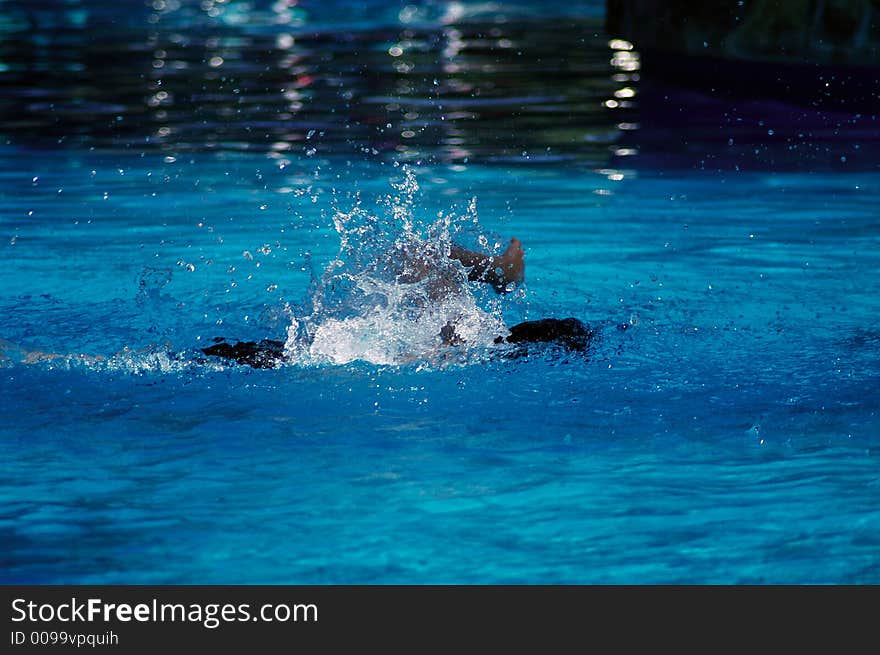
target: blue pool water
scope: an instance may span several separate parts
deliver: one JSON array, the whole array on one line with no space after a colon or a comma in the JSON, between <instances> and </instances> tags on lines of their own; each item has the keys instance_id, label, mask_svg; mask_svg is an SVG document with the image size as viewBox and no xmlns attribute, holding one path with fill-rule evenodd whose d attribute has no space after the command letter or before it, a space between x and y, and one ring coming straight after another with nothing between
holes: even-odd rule
<instances>
[{"instance_id":1,"label":"blue pool water","mask_svg":"<svg viewBox=\"0 0 880 655\"><path fill-rule=\"evenodd\" d=\"M236 91L222 85L192 106L156 98L160 86L182 94L189 80L172 76L150 90L153 55L133 91L105 81L90 94L86 120L74 108L80 83L41 77L39 89L14 77L16 69L38 71L46 53L10 60L4 72L6 125L0 150L0 449L0 582L14 583L880 583L880 284L880 189L873 116L810 114L772 104L703 114L688 144L643 105L607 108L617 83L595 3L547 5L548 16L528 13L528 3L508 4L508 22L482 26L472 3L412 3L420 22L403 13L353 15L340 34L327 36L333 18L303 14L282 29L304 43L297 94L257 99L260 71L239 70ZM422 316L392 311L395 288L357 265L404 234L446 238L497 251L516 235L526 247L526 284L506 296L470 287L457 298L456 312L492 323L574 315L593 326L597 336L587 355L543 349L517 359L490 345L492 329L453 353L423 345L433 329ZM205 76L253 51L232 38L277 41L280 27L257 11L249 22L217 24L196 12L163 15L148 47L204 65ZM338 350L295 349L292 363L268 371L224 364L198 356L212 338L286 340L290 325L304 323L334 335ZM482 59L508 37L554 58L540 32L576 18L596 37L563 57L587 84L541 74L542 58L481 78ZM175 36L183 23L229 40L220 66ZM426 76L392 68L394 43L415 47L429 66L438 50L449 60ZM349 63L357 59L343 33L374 54L361 72L325 63L322 52ZM72 29L65 45L92 71L93 43ZM352 279L383 298L377 305L352 292ZM354 107L335 94L340 79L361 103ZM276 103L303 105L280 120ZM475 35L496 28L491 48Z\"/></svg>"}]
</instances>

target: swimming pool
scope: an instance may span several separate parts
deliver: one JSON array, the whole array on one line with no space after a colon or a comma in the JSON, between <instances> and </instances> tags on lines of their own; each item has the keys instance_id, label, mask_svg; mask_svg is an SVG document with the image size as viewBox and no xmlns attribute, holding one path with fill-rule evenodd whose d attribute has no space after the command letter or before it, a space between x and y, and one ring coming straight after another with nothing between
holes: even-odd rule
<instances>
[{"instance_id":1,"label":"swimming pool","mask_svg":"<svg viewBox=\"0 0 880 655\"><path fill-rule=\"evenodd\" d=\"M29 113L5 133L0 149L0 533L3 583L880 583L880 178L871 148L873 117L853 117L837 133L802 137L777 103L676 145L645 107L602 104L622 87L634 90L637 80L616 81L594 3L583 3L578 18L596 37L480 76L495 52L537 47L528 36L559 28L559 14L521 16L518 4L506 23L484 24L485 14L449 16L432 2L415 29L402 14L346 26L337 33L269 21L224 24L216 54L205 55L211 30L180 44L125 50L145 59L148 93L106 84L80 115L67 105L60 126L51 107L73 83L14 96ZM383 357L306 357L270 371L219 364L199 356L199 347L222 335L234 339L284 338L293 319L327 320L313 304L334 259L350 263L358 252L341 250L338 216L354 231L386 216L403 216L423 236L439 218L458 239L499 249L513 235L526 245L526 285L503 297L487 289L468 290L468 306L510 325L521 320L570 315L590 323L598 337L587 355L542 350L516 360L494 356L491 347L467 347L449 359L380 349L390 341L376 326L407 335L419 329L402 315L383 315L364 338ZM159 90L182 94L195 60L207 75L264 51L261 38L295 61L263 73L244 67L193 108ZM270 99L256 97L262 78L302 65ZM540 61L565 61L590 84L541 71ZM336 316L364 316L343 291ZM66 41L94 71L90 42ZM363 51L371 52L363 70L345 68ZM165 66L179 72L148 89ZM153 36L174 44L177 25ZM841 122L818 113L800 120ZM245 119L221 118L243 106Z\"/></svg>"}]
</instances>

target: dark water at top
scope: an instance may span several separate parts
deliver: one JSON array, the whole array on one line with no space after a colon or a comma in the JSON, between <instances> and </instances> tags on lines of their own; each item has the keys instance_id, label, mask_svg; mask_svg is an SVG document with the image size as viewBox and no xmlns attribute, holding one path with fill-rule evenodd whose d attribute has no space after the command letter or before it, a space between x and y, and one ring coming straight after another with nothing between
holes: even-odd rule
<instances>
[{"instance_id":1,"label":"dark water at top","mask_svg":"<svg viewBox=\"0 0 880 655\"><path fill-rule=\"evenodd\" d=\"M572 158L598 165L606 161L621 132L622 111L611 112L605 103L624 85L622 75L615 82L607 36L602 32L601 3L506 4L503 10L473 3L182 2L157 0L148 6L120 9L116 3L0 3L0 29L5 33L0 52L0 120L7 140L134 149L164 148L170 151L243 150L301 154L312 150L432 158L447 161Z\"/></svg>"},{"instance_id":2,"label":"dark water at top","mask_svg":"<svg viewBox=\"0 0 880 655\"><path fill-rule=\"evenodd\" d=\"M832 109L788 102L786 98L719 98L697 90L658 84L643 67L638 47L603 31L603 2L400 2L156 0L130 3L53 1L0 3L0 136L13 144L167 151L169 156L195 151L246 151L271 153L278 159L296 155L335 154L445 163L569 162L593 168L668 166L728 170L876 168L880 130L876 115L842 97Z\"/></svg>"}]
</instances>

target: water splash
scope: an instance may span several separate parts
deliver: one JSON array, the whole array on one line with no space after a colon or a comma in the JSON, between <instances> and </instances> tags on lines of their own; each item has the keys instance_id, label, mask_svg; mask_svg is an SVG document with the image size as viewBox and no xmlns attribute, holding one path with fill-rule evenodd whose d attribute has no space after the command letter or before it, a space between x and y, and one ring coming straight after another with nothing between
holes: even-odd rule
<instances>
[{"instance_id":1,"label":"water splash","mask_svg":"<svg viewBox=\"0 0 880 655\"><path fill-rule=\"evenodd\" d=\"M496 338L510 334L502 317L502 298L468 279L468 269L451 255L453 244L473 243L474 248L488 255L496 255L501 243L486 237L479 224L475 199L461 212L433 212L420 205L420 189L413 169L402 165L399 178L391 181L392 192L369 205L357 195L349 207L333 206L333 226L340 242L337 254L320 270L307 261L313 276L304 302L299 306L284 305L265 312L265 322L286 330L285 361L296 366L337 365L360 361L380 365L444 366L484 361L491 353L507 346L494 343ZM168 329L168 304L176 301L162 293L173 277L173 269L145 267L138 276L135 301L144 332L157 341L111 354L33 350L0 340L0 369L27 363L54 369L169 373L194 367L223 368L224 363L203 357L196 344L170 343L177 331Z\"/></svg>"},{"instance_id":2,"label":"water splash","mask_svg":"<svg viewBox=\"0 0 880 655\"><path fill-rule=\"evenodd\" d=\"M292 317L285 345L286 358L294 364L343 364L359 360L376 364L435 363L452 360L461 361L462 353L484 352L497 336L507 334L498 301L483 309L469 284L467 269L450 255L454 235L476 225L476 209L473 201L463 216L443 215L432 221L419 220L416 213L419 188L413 169L403 166L403 179L391 183L396 191L379 203L376 211L368 211L359 197L351 209L334 208L333 225L341 243L337 255L318 276L314 274L305 311Z\"/></svg>"}]
</instances>

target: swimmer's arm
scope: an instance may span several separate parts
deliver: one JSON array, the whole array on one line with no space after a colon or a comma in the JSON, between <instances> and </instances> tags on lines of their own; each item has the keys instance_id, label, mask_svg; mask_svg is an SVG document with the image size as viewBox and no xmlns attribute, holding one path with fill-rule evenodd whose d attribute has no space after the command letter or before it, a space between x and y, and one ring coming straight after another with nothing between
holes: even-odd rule
<instances>
[{"instance_id":1,"label":"swimmer's arm","mask_svg":"<svg viewBox=\"0 0 880 655\"><path fill-rule=\"evenodd\" d=\"M503 293L510 290L510 284L518 284L523 281L525 268L524 253L521 242L517 238L512 238L506 250L499 256L492 256L470 251L456 244L452 244L450 251L450 257L457 260L469 269L468 276L469 280L486 282L492 285L496 291Z\"/></svg>"},{"instance_id":2,"label":"swimmer's arm","mask_svg":"<svg viewBox=\"0 0 880 655\"><path fill-rule=\"evenodd\" d=\"M472 251L456 244L452 244L450 252L450 257L462 263L462 265L469 269L467 278L471 281L477 281L486 282L495 286L503 286L504 282L496 269L498 269L496 258L488 255Z\"/></svg>"}]
</instances>

